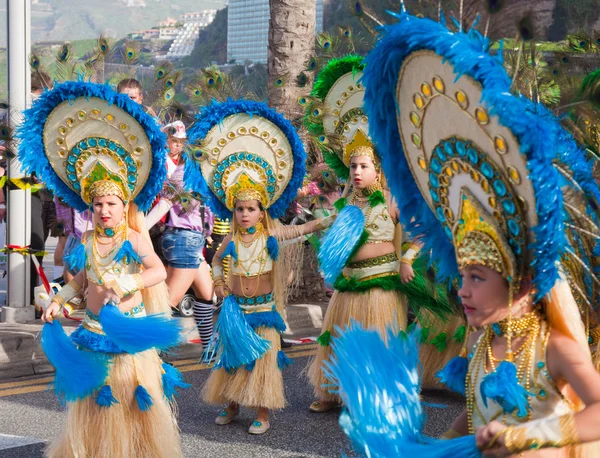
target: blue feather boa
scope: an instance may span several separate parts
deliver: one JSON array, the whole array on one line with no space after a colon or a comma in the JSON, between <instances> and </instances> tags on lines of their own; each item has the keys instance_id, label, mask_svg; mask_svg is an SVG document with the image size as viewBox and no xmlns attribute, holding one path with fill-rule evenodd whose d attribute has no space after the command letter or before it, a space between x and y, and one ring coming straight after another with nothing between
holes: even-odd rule
<instances>
[{"instance_id":1,"label":"blue feather boa","mask_svg":"<svg viewBox=\"0 0 600 458\"><path fill-rule=\"evenodd\" d=\"M474 435L451 440L436 440L424 436L425 413L420 398L418 347L420 339L419 332L396 335L389 330L387 345L377 331L364 329L354 321L346 330L337 329L338 337L332 341L334 355L325 363L327 376L333 384L339 386L345 409L339 420L340 425L359 453L376 458L398 457L443 458L454 456L469 458L480 458L481 454L476 445Z\"/></svg>"},{"instance_id":2,"label":"blue feather boa","mask_svg":"<svg viewBox=\"0 0 600 458\"><path fill-rule=\"evenodd\" d=\"M528 411L531 407L529 403L528 396L534 396L534 394L526 391L519 383L517 376L517 369L514 363L506 361L502 361L497 367L495 371L485 376L482 381L480 386L480 390L484 405L487 407L487 400L491 399L499 404L507 414L513 414L516 409L518 417L523 417L527 415Z\"/></svg>"},{"instance_id":3,"label":"blue feather boa","mask_svg":"<svg viewBox=\"0 0 600 458\"><path fill-rule=\"evenodd\" d=\"M81 198L79 194L71 189L57 174L52 167L45 152L43 140L43 133L47 118L54 108L63 102L73 100L79 97L96 97L107 101L109 105L116 105L134 118L142 127L150 142L152 154L152 165L148 179L134 200L141 212L148 210L155 198L161 190L166 176L166 155L165 151L166 139L155 119L146 113L142 106L131 100L128 95L116 93L107 85L79 81L57 84L52 90L42 93L32 107L24 112L24 119L15 136L20 139L19 150L19 159L22 165L22 169L26 174L34 173L56 195L62 198L68 206L82 212L88 209L87 205Z\"/></svg>"},{"instance_id":4,"label":"blue feather boa","mask_svg":"<svg viewBox=\"0 0 600 458\"><path fill-rule=\"evenodd\" d=\"M109 359L106 354L79 350L70 338L66 335L62 326L57 320L52 323L46 323L42 330L41 345L48 359L56 370L53 385L56 394L61 402L70 402L79 400L91 395L103 385L108 375L109 369Z\"/></svg>"},{"instance_id":5,"label":"blue feather boa","mask_svg":"<svg viewBox=\"0 0 600 458\"><path fill-rule=\"evenodd\" d=\"M99 316L101 325L107 337L125 352L133 354L153 348L166 351L180 344L182 326L179 320L175 320L164 314L158 314L137 318L126 317L117 307L111 304L107 304L101 310Z\"/></svg>"},{"instance_id":6,"label":"blue feather boa","mask_svg":"<svg viewBox=\"0 0 600 458\"><path fill-rule=\"evenodd\" d=\"M274 123L283 133L289 142L292 150L293 158L293 168L292 177L280 197L267 209L272 218L278 218L283 215L290 204L295 198L304 178L306 169L306 153L302 142L292 123L285 118L275 110L262 103L245 100L236 100L230 99L226 102L215 102L202 108L201 112L197 115L195 124L187 131L190 144L197 143L204 139L210 130L221 123L229 116L240 113L245 113L262 117ZM216 215L221 218L231 218L232 214L210 188L201 172L199 158L191 157L185 161L184 180L187 187L198 192L206 199L208 204Z\"/></svg>"},{"instance_id":7,"label":"blue feather boa","mask_svg":"<svg viewBox=\"0 0 600 458\"><path fill-rule=\"evenodd\" d=\"M90 331L82 326L79 326L71 335L70 337L73 342L78 345L89 350L104 353L110 353L117 354L125 352L120 347L104 334L100 334Z\"/></svg>"},{"instance_id":8,"label":"blue feather boa","mask_svg":"<svg viewBox=\"0 0 600 458\"><path fill-rule=\"evenodd\" d=\"M341 273L359 241L364 229L365 221L364 215L360 209L353 205L346 205L339 213L335 221L323 239L319 253L319 263L324 272L326 281L330 283L334 283Z\"/></svg>"},{"instance_id":9,"label":"blue feather boa","mask_svg":"<svg viewBox=\"0 0 600 458\"><path fill-rule=\"evenodd\" d=\"M368 56L363 81L366 88L365 109L369 118L370 133L382 158L382 164L391 190L399 205L401 221L411 235L422 235L423 250L432 253L432 260L436 267L438 279L449 282L456 278L457 268L452 242L423 197L413 177L405 157L395 117L390 115L397 112L396 91L398 75L406 57L413 52L420 50L430 50L441 56L454 67L457 78L466 74L482 85L482 101L499 120L500 124L510 129L519 141L523 155L527 158L529 173L533 186L539 225L532 229L534 242L531 246L534 260L532 264L538 298L543 297L552 287L558 277L557 263L568 246L562 214L561 174L551 165L558 156L556 151L560 151L560 159L574 169L574 177L591 195L598 196L597 186L593 182L581 151L548 110L522 97L513 96L510 92L511 80L502 66L501 56L491 56L488 51L489 41L473 29L467 33L453 33L437 22L408 15L391 13L398 19L398 24L384 27L378 44Z\"/></svg>"}]
</instances>

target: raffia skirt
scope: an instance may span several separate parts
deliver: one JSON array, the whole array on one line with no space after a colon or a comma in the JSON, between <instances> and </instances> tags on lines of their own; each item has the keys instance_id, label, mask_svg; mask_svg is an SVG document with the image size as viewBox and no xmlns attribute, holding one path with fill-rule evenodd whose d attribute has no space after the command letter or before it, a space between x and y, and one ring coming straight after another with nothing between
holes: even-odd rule
<instances>
[{"instance_id":1,"label":"raffia skirt","mask_svg":"<svg viewBox=\"0 0 600 458\"><path fill-rule=\"evenodd\" d=\"M245 317L258 336L263 338L270 342L270 347L263 356L248 365L228 371L223 368L214 369L210 375L202 390L202 399L207 403L216 405L233 402L251 408L283 409L287 404L284 389L282 369L292 362L281 350L280 341L280 334L285 328L285 323L275 308L275 303L268 303L258 307L244 307L246 312Z\"/></svg>"},{"instance_id":2,"label":"raffia skirt","mask_svg":"<svg viewBox=\"0 0 600 458\"><path fill-rule=\"evenodd\" d=\"M307 370L307 374L314 391L315 397L321 401L330 402L340 402L340 396L330 393L331 384L324 374L323 369L323 363L329 360L333 350L328 340L337 336L336 326L344 330L353 321L360 323L364 328L378 330L385 339L387 330L391 328L397 331L406 329L407 319L407 305L403 294L393 289L389 290L382 287L373 287L364 291L341 291L336 288L332 296L323 322L322 331L316 355L309 363ZM394 266L387 266L391 272L389 277L399 277L397 261ZM348 268L344 273L348 274Z\"/></svg>"},{"instance_id":3,"label":"raffia skirt","mask_svg":"<svg viewBox=\"0 0 600 458\"><path fill-rule=\"evenodd\" d=\"M42 346L56 368L55 387L65 387L64 380L71 379L77 387L86 385L90 377L89 368L79 371L78 358L82 361L96 354L106 355L107 359L102 363L108 372L103 386L90 385L91 394L67 402L66 423L61 433L46 449L46 457L58 458L177 458L182 456L179 432L176 420L174 403L175 387L187 386L177 369L162 362L155 347L134 353L125 353L104 331L100 317L87 310L83 323L70 337L64 336L73 346L76 356L65 349L74 359L52 351L52 347L59 348L61 341L56 339L57 334L47 339L42 332ZM130 315L123 316L116 323L120 326L128 326L131 321L146 315L143 305L135 307ZM146 334L150 336L160 334L166 327L158 328L149 323ZM164 326L175 327L173 343L178 342L177 322L169 322ZM113 321L112 332L122 333ZM56 323L50 326L61 326Z\"/></svg>"},{"instance_id":4,"label":"raffia skirt","mask_svg":"<svg viewBox=\"0 0 600 458\"><path fill-rule=\"evenodd\" d=\"M99 406L93 396L67 404L67 418L63 433L46 449L46 456L56 458L171 458L182 457L179 433L175 416L175 406L164 397L162 383L162 363L155 349L136 354L115 354L110 369L110 381L112 392L118 403L108 407ZM134 393L139 383L144 386L152 398L153 405L145 412L138 407Z\"/></svg>"}]
</instances>

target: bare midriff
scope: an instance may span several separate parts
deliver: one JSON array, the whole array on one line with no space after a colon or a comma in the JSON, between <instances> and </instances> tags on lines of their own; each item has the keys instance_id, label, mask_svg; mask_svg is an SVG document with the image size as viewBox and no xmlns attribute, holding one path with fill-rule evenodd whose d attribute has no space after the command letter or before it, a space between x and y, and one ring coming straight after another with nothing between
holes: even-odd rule
<instances>
[{"instance_id":1,"label":"bare midriff","mask_svg":"<svg viewBox=\"0 0 600 458\"><path fill-rule=\"evenodd\" d=\"M393 242L369 243L367 242L362 246L351 260L348 261L352 262L356 262L365 260L389 254L395 252L395 248Z\"/></svg>"},{"instance_id":2,"label":"bare midriff","mask_svg":"<svg viewBox=\"0 0 600 458\"><path fill-rule=\"evenodd\" d=\"M87 289L87 307L93 314L98 315L103 307L106 295L108 290L105 286L97 285L87 281L88 286ZM142 302L142 297L141 292L138 291L131 295L126 296L119 302L118 307L122 312L126 312L141 304Z\"/></svg>"},{"instance_id":3,"label":"bare midriff","mask_svg":"<svg viewBox=\"0 0 600 458\"><path fill-rule=\"evenodd\" d=\"M249 297L253 297L267 294L273 291L271 272L269 272L261 275L250 277L231 275L230 286L232 293L237 296Z\"/></svg>"}]
</instances>

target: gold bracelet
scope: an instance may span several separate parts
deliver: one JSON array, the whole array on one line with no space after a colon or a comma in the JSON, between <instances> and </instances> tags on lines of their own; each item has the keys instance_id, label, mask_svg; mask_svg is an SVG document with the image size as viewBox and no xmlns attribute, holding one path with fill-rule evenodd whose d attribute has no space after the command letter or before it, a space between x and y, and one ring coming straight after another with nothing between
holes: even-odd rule
<instances>
[{"instance_id":1,"label":"gold bracelet","mask_svg":"<svg viewBox=\"0 0 600 458\"><path fill-rule=\"evenodd\" d=\"M51 300L51 302L53 302L57 303L60 307L62 309L64 305L67 301L66 298L65 298L59 294L56 294Z\"/></svg>"},{"instance_id":2,"label":"gold bracelet","mask_svg":"<svg viewBox=\"0 0 600 458\"><path fill-rule=\"evenodd\" d=\"M449 440L461 437L463 436L458 432L452 428L450 428L444 433L440 436L440 439L445 440Z\"/></svg>"},{"instance_id":3,"label":"gold bracelet","mask_svg":"<svg viewBox=\"0 0 600 458\"><path fill-rule=\"evenodd\" d=\"M137 291L140 291L144 289L144 285L143 280L141 274L137 273L139 274L133 274L133 277L136 283L137 288L136 292ZM129 294L133 294L135 291L133 291Z\"/></svg>"}]
</instances>

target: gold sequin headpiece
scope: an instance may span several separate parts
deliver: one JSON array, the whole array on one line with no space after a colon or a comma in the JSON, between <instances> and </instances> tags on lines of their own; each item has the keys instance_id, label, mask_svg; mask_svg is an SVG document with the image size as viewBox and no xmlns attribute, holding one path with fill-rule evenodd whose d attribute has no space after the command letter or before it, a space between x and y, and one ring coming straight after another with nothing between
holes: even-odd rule
<instances>
[{"instance_id":1,"label":"gold sequin headpiece","mask_svg":"<svg viewBox=\"0 0 600 458\"><path fill-rule=\"evenodd\" d=\"M504 239L500 230L494 220L478 203L470 191L464 189L461 196L462 203L458 220L453 236L456 253L457 262L460 269L473 265L483 265L499 273L510 282L515 276L515 260L510 248Z\"/></svg>"},{"instance_id":2,"label":"gold sequin headpiece","mask_svg":"<svg viewBox=\"0 0 600 458\"><path fill-rule=\"evenodd\" d=\"M232 209L237 201L246 201L255 200L259 201L263 208L266 208L268 203L267 194L263 186L253 181L246 173L242 173L236 182L227 189L227 207Z\"/></svg>"},{"instance_id":3,"label":"gold sequin headpiece","mask_svg":"<svg viewBox=\"0 0 600 458\"><path fill-rule=\"evenodd\" d=\"M379 161L374 150L372 143L367 135L363 131L362 129L358 129L350 142L343 146L343 160L345 164L349 166L352 158L354 157L365 156L370 157L373 161L375 165L379 165Z\"/></svg>"},{"instance_id":4,"label":"gold sequin headpiece","mask_svg":"<svg viewBox=\"0 0 600 458\"><path fill-rule=\"evenodd\" d=\"M81 179L82 194L82 198L87 204L91 204L94 198L113 195L118 197L125 203L127 203L130 195L128 186L123 177L113 173L105 168L101 161L97 161L89 174Z\"/></svg>"}]
</instances>

